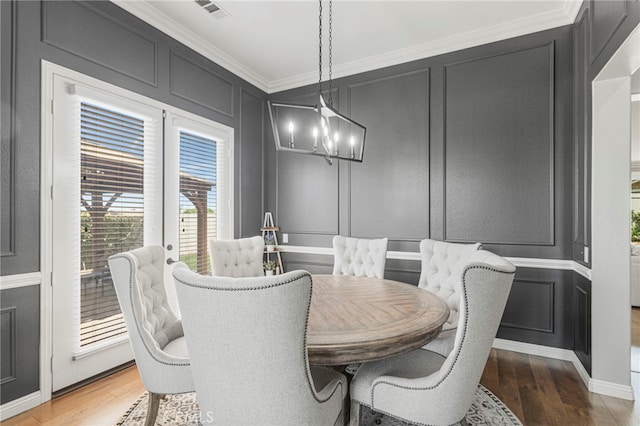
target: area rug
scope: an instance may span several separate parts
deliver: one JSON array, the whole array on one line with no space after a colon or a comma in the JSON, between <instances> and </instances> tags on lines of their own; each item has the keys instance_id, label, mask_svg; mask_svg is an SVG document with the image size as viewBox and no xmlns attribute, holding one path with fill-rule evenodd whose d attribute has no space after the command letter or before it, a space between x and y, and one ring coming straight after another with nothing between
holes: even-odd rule
<instances>
[{"instance_id":1,"label":"area rug","mask_svg":"<svg viewBox=\"0 0 640 426\"><path fill-rule=\"evenodd\" d=\"M480 384L476 392L475 399L466 416L466 420L469 425L522 426L522 424L514 414L491 392ZM174 395L168 395L161 401L157 419L156 426L187 426L198 424L198 407L194 393ZM148 398L145 392L123 416L116 426L134 426L143 425L146 415ZM364 406L361 413L361 424L368 426L378 425L389 426L410 426L411 424L373 411Z\"/></svg>"}]
</instances>

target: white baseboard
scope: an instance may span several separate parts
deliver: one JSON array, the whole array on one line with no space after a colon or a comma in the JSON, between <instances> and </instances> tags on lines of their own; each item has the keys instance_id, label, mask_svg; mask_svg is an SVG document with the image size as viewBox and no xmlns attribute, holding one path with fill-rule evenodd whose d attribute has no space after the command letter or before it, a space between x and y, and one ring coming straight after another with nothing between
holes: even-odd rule
<instances>
[{"instance_id":1,"label":"white baseboard","mask_svg":"<svg viewBox=\"0 0 640 426\"><path fill-rule=\"evenodd\" d=\"M506 350L538 356L568 361L573 361L572 356L575 357L575 354L570 350L520 342L496 338L493 344L493 348Z\"/></svg>"},{"instance_id":2,"label":"white baseboard","mask_svg":"<svg viewBox=\"0 0 640 426\"><path fill-rule=\"evenodd\" d=\"M592 379L574 352L570 350L508 340L495 338L493 348L528 354L529 355L539 356L567 361L570 361L576 369L587 389L591 392L623 399L628 400L634 400L634 392L632 386L628 385L622 385L615 383Z\"/></svg>"},{"instance_id":3,"label":"white baseboard","mask_svg":"<svg viewBox=\"0 0 640 426\"><path fill-rule=\"evenodd\" d=\"M591 379L589 383L589 391L595 393L606 395L627 400L634 400L634 393L633 389L631 385L622 385L614 383Z\"/></svg>"},{"instance_id":4,"label":"white baseboard","mask_svg":"<svg viewBox=\"0 0 640 426\"><path fill-rule=\"evenodd\" d=\"M37 406L42 403L40 390L30 394L17 399L0 406L0 421L4 421L14 416Z\"/></svg>"}]
</instances>

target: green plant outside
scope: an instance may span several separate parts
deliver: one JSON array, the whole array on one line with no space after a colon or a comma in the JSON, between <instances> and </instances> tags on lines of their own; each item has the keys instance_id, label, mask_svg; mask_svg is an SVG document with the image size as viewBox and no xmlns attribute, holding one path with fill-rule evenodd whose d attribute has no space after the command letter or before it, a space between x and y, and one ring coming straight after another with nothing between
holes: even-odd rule
<instances>
[{"instance_id":1,"label":"green plant outside","mask_svg":"<svg viewBox=\"0 0 640 426\"><path fill-rule=\"evenodd\" d=\"M631 210L631 241L634 242L640 242L640 211Z\"/></svg>"},{"instance_id":2,"label":"green plant outside","mask_svg":"<svg viewBox=\"0 0 640 426\"><path fill-rule=\"evenodd\" d=\"M189 253L191 254L186 254L180 255L180 261L185 263L189 268L189 269L193 271L197 271L197 254L195 253ZM208 256L207 257L207 271L211 271L210 260Z\"/></svg>"}]
</instances>

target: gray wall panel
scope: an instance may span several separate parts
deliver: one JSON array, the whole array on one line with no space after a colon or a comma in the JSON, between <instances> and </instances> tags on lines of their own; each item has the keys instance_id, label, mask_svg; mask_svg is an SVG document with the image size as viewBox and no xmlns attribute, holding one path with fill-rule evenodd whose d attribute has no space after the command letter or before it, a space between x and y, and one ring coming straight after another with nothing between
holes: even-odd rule
<instances>
[{"instance_id":1,"label":"gray wall panel","mask_svg":"<svg viewBox=\"0 0 640 426\"><path fill-rule=\"evenodd\" d=\"M15 157L14 142L14 109L15 103L13 87L14 79L14 42L13 31L14 27L13 12L13 4L9 2L0 2L0 52L3 59L0 63L0 173L1 177L0 200L0 257L14 255L15 233L15 223L14 177L15 173L14 162Z\"/></svg>"},{"instance_id":2,"label":"gray wall panel","mask_svg":"<svg viewBox=\"0 0 640 426\"><path fill-rule=\"evenodd\" d=\"M2 361L2 371L0 395L0 405L39 390L39 326L40 322L39 291L39 286L26 287L4 290L0 294L0 342Z\"/></svg>"},{"instance_id":3,"label":"gray wall panel","mask_svg":"<svg viewBox=\"0 0 640 426\"><path fill-rule=\"evenodd\" d=\"M210 109L232 117L233 115L233 87L232 83L210 71L211 70L194 62L174 52L171 52L171 73L170 77L171 81L171 93L182 98Z\"/></svg>"},{"instance_id":4,"label":"gray wall panel","mask_svg":"<svg viewBox=\"0 0 640 426\"><path fill-rule=\"evenodd\" d=\"M497 337L512 340L554 347L570 349L573 347L573 271L566 271L524 268L520 267L517 271Z\"/></svg>"},{"instance_id":5,"label":"gray wall panel","mask_svg":"<svg viewBox=\"0 0 640 426\"><path fill-rule=\"evenodd\" d=\"M591 106L590 92L585 88L591 84L588 78L589 48L589 23L590 19L589 10L585 9L579 16L574 27L574 160L573 193L574 197L573 232L573 259L588 266L590 259L585 262L585 248L590 246L590 204L591 134L591 124L589 119Z\"/></svg>"},{"instance_id":6,"label":"gray wall panel","mask_svg":"<svg viewBox=\"0 0 640 426\"><path fill-rule=\"evenodd\" d=\"M17 310L15 306L6 307L0 308L0 335L2 335L0 349L0 386L15 380L16 380L16 365L17 357L16 334L16 312Z\"/></svg>"},{"instance_id":7,"label":"gray wall panel","mask_svg":"<svg viewBox=\"0 0 640 426\"><path fill-rule=\"evenodd\" d=\"M133 78L152 85L156 85L157 47L155 42L135 29L114 19L108 15L86 3L64 1L62 2L43 2L43 41L61 49Z\"/></svg>"},{"instance_id":8,"label":"gray wall panel","mask_svg":"<svg viewBox=\"0 0 640 426\"><path fill-rule=\"evenodd\" d=\"M449 241L477 241L502 244L551 245L554 241L554 81L553 43L495 56L447 66L445 74L445 239Z\"/></svg>"},{"instance_id":9,"label":"gray wall panel","mask_svg":"<svg viewBox=\"0 0 640 426\"><path fill-rule=\"evenodd\" d=\"M388 237L395 240L418 240L429 236L428 196L429 182L429 74L427 70L421 70L413 73L394 76L350 86L350 102L351 118L367 126L367 136L363 163L351 164L350 187L350 235L357 237Z\"/></svg>"},{"instance_id":10,"label":"gray wall panel","mask_svg":"<svg viewBox=\"0 0 640 426\"><path fill-rule=\"evenodd\" d=\"M258 235L263 218L262 213L264 209L263 202L263 139L262 125L264 118L264 100L241 89L241 99L240 135L235 136L240 142L236 154L241 159L239 176L240 180L236 185L244 189L240 192L240 203L237 208L240 213L240 222L238 228L240 237Z\"/></svg>"},{"instance_id":11,"label":"gray wall panel","mask_svg":"<svg viewBox=\"0 0 640 426\"><path fill-rule=\"evenodd\" d=\"M590 56L592 64L598 57L627 17L629 12L629 4L625 1L610 0L608 1L591 1L591 8L593 19L589 22L591 23L590 40Z\"/></svg>"},{"instance_id":12,"label":"gray wall panel","mask_svg":"<svg viewBox=\"0 0 640 426\"><path fill-rule=\"evenodd\" d=\"M309 234L317 233L334 235L338 233L338 167L330 167L320 158L281 151L277 153L278 163L277 198L278 224L283 232Z\"/></svg>"},{"instance_id":13,"label":"gray wall panel","mask_svg":"<svg viewBox=\"0 0 640 426\"><path fill-rule=\"evenodd\" d=\"M279 150L267 164L268 169L275 167L275 209L277 213L276 221L282 232L291 233L290 240L293 245L301 233L303 238L311 238L315 235L327 235L332 236L339 233L339 193L338 188L340 169L336 166L331 167L320 157L296 154ZM317 92L307 90L279 100L306 105L315 105L317 101ZM266 150L275 151L275 145L270 121L267 119L269 139ZM338 105L340 98L337 92L333 92L334 103Z\"/></svg>"},{"instance_id":14,"label":"gray wall panel","mask_svg":"<svg viewBox=\"0 0 640 426\"><path fill-rule=\"evenodd\" d=\"M514 279L513 285L511 290L506 308L502 319L501 326L526 330L550 333L554 333L554 307L553 303L555 291L555 282L549 281Z\"/></svg>"},{"instance_id":15,"label":"gray wall panel","mask_svg":"<svg viewBox=\"0 0 640 426\"><path fill-rule=\"evenodd\" d=\"M573 349L578 358L589 373L591 372L591 282L582 276L574 273L573 281L574 287L574 318Z\"/></svg>"}]
</instances>

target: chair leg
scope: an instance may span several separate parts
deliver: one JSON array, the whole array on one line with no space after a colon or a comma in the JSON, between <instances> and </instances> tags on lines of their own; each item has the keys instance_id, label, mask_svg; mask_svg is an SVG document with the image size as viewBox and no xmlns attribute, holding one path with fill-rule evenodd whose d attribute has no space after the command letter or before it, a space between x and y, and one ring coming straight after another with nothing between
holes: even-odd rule
<instances>
[{"instance_id":1,"label":"chair leg","mask_svg":"<svg viewBox=\"0 0 640 426\"><path fill-rule=\"evenodd\" d=\"M352 426L358 426L360 421L360 413L361 405L357 402L359 401L352 400L351 403L350 411L349 416L349 425Z\"/></svg>"},{"instance_id":2,"label":"chair leg","mask_svg":"<svg viewBox=\"0 0 640 426\"><path fill-rule=\"evenodd\" d=\"M160 399L162 398L162 394L160 394L149 392L148 408L145 422L145 426L153 426L156 420L159 408Z\"/></svg>"}]
</instances>

